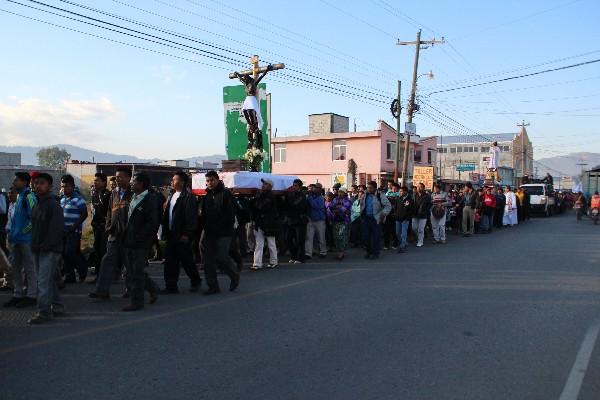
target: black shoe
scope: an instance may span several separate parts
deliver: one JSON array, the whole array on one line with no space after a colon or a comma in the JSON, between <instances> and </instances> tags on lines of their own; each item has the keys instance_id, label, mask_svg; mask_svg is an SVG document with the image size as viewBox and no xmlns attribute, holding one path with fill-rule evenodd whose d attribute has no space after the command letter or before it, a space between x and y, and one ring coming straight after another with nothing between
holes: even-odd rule
<instances>
[{"instance_id":1,"label":"black shoe","mask_svg":"<svg viewBox=\"0 0 600 400\"><path fill-rule=\"evenodd\" d=\"M326 255L321 254L320 256L319 254L319 258L322 259L326 258Z\"/></svg>"},{"instance_id":2,"label":"black shoe","mask_svg":"<svg viewBox=\"0 0 600 400\"><path fill-rule=\"evenodd\" d=\"M158 299L158 291L153 291L149 293L149 304L154 304Z\"/></svg>"},{"instance_id":3,"label":"black shoe","mask_svg":"<svg viewBox=\"0 0 600 400\"><path fill-rule=\"evenodd\" d=\"M17 309L18 308L24 308L32 306L34 306L37 304L37 300L33 298L29 297L26 297L22 299L16 304Z\"/></svg>"},{"instance_id":4,"label":"black shoe","mask_svg":"<svg viewBox=\"0 0 600 400\"><path fill-rule=\"evenodd\" d=\"M8 301L4 303L3 302L3 307L7 308L12 307L16 307L16 305L23 299L14 297Z\"/></svg>"},{"instance_id":5,"label":"black shoe","mask_svg":"<svg viewBox=\"0 0 600 400\"><path fill-rule=\"evenodd\" d=\"M213 288L215 287L211 288L210 288L202 293L204 295L211 295L220 293L220 289L218 288Z\"/></svg>"},{"instance_id":6,"label":"black shoe","mask_svg":"<svg viewBox=\"0 0 600 400\"><path fill-rule=\"evenodd\" d=\"M135 304L130 304L122 308L122 311L126 312L137 311L144 308L144 306L143 305Z\"/></svg>"},{"instance_id":7,"label":"black shoe","mask_svg":"<svg viewBox=\"0 0 600 400\"><path fill-rule=\"evenodd\" d=\"M236 277L231 280L230 286L229 288L230 292L232 292L236 290L239 285L240 279L239 275L236 276Z\"/></svg>"},{"instance_id":8,"label":"black shoe","mask_svg":"<svg viewBox=\"0 0 600 400\"><path fill-rule=\"evenodd\" d=\"M110 298L110 294L107 292L102 292L97 291L89 293L88 297L92 299L109 300Z\"/></svg>"},{"instance_id":9,"label":"black shoe","mask_svg":"<svg viewBox=\"0 0 600 400\"><path fill-rule=\"evenodd\" d=\"M131 297L131 296L128 290L127 290L123 293L122 298L127 299Z\"/></svg>"},{"instance_id":10,"label":"black shoe","mask_svg":"<svg viewBox=\"0 0 600 400\"><path fill-rule=\"evenodd\" d=\"M161 289L159 292L159 294L164 295L175 294L179 294L179 290L177 289Z\"/></svg>"},{"instance_id":11,"label":"black shoe","mask_svg":"<svg viewBox=\"0 0 600 400\"><path fill-rule=\"evenodd\" d=\"M78 279L79 284L80 283L84 283L86 280L87 274L83 275L80 275Z\"/></svg>"},{"instance_id":12,"label":"black shoe","mask_svg":"<svg viewBox=\"0 0 600 400\"><path fill-rule=\"evenodd\" d=\"M28 320L28 324L33 325L37 325L49 322L51 321L51 318L48 316L43 315L39 314L36 314L35 316Z\"/></svg>"}]
</instances>

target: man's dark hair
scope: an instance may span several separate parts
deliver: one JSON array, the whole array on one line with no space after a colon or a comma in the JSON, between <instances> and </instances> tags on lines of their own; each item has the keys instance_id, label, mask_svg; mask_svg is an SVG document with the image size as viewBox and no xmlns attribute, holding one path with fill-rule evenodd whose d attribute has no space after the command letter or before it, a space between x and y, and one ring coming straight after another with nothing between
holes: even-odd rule
<instances>
[{"instance_id":1,"label":"man's dark hair","mask_svg":"<svg viewBox=\"0 0 600 400\"><path fill-rule=\"evenodd\" d=\"M467 188L472 189L473 187L471 183L469 182L468 181L465 185Z\"/></svg>"},{"instance_id":2,"label":"man's dark hair","mask_svg":"<svg viewBox=\"0 0 600 400\"><path fill-rule=\"evenodd\" d=\"M401 185L400 190L404 190L404 191L408 192L408 187L406 186L402 186Z\"/></svg>"},{"instance_id":3,"label":"man's dark hair","mask_svg":"<svg viewBox=\"0 0 600 400\"><path fill-rule=\"evenodd\" d=\"M303 185L303 184L302 180L298 179L295 179L293 182L293 184L296 184L300 186L301 188Z\"/></svg>"},{"instance_id":4,"label":"man's dark hair","mask_svg":"<svg viewBox=\"0 0 600 400\"><path fill-rule=\"evenodd\" d=\"M393 182L392 185L393 188L398 188L398 189L400 188L400 184L396 182Z\"/></svg>"},{"instance_id":5,"label":"man's dark hair","mask_svg":"<svg viewBox=\"0 0 600 400\"><path fill-rule=\"evenodd\" d=\"M26 182L27 185L29 185L31 181L31 177L29 173L25 172L17 172L16 174L15 172L15 177L20 180Z\"/></svg>"},{"instance_id":6,"label":"man's dark hair","mask_svg":"<svg viewBox=\"0 0 600 400\"><path fill-rule=\"evenodd\" d=\"M68 174L67 175L63 175L61 178L61 183L68 184L74 186L75 186L75 182L73 176Z\"/></svg>"},{"instance_id":7,"label":"man's dark hair","mask_svg":"<svg viewBox=\"0 0 600 400\"><path fill-rule=\"evenodd\" d=\"M174 173L174 176L178 176L185 186L186 186L189 180L189 178L187 174L183 171L182 172L181 170Z\"/></svg>"},{"instance_id":8,"label":"man's dark hair","mask_svg":"<svg viewBox=\"0 0 600 400\"><path fill-rule=\"evenodd\" d=\"M368 182L367 186L372 186L376 188L378 187L377 183L375 181L372 181Z\"/></svg>"},{"instance_id":9,"label":"man's dark hair","mask_svg":"<svg viewBox=\"0 0 600 400\"><path fill-rule=\"evenodd\" d=\"M51 185L53 184L53 179L51 175L47 173L42 172L37 175L36 179L39 180L41 179L44 180Z\"/></svg>"},{"instance_id":10,"label":"man's dark hair","mask_svg":"<svg viewBox=\"0 0 600 400\"><path fill-rule=\"evenodd\" d=\"M139 172L134 175L133 180L142 184L144 188L144 189L148 189L150 186L150 179L149 175L144 172Z\"/></svg>"},{"instance_id":11,"label":"man's dark hair","mask_svg":"<svg viewBox=\"0 0 600 400\"><path fill-rule=\"evenodd\" d=\"M219 177L218 173L214 170L209 170L205 175L206 178L214 178L219 179Z\"/></svg>"},{"instance_id":12,"label":"man's dark hair","mask_svg":"<svg viewBox=\"0 0 600 400\"><path fill-rule=\"evenodd\" d=\"M97 178L98 178L104 182L107 182L107 175L101 172L99 172L94 175L96 179Z\"/></svg>"},{"instance_id":13,"label":"man's dark hair","mask_svg":"<svg viewBox=\"0 0 600 400\"><path fill-rule=\"evenodd\" d=\"M132 172L129 168L122 166L116 168L115 174L119 172L123 173L130 177L132 176Z\"/></svg>"},{"instance_id":14,"label":"man's dark hair","mask_svg":"<svg viewBox=\"0 0 600 400\"><path fill-rule=\"evenodd\" d=\"M354 188L358 189L358 185L355 185L355 184L351 186L352 189L356 189Z\"/></svg>"}]
</instances>

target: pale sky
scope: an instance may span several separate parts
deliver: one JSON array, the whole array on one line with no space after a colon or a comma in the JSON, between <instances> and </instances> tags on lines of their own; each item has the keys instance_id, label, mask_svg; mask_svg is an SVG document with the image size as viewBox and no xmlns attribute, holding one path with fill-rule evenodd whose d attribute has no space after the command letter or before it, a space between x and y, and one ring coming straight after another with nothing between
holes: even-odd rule
<instances>
[{"instance_id":1,"label":"pale sky","mask_svg":"<svg viewBox=\"0 0 600 400\"><path fill-rule=\"evenodd\" d=\"M274 72L264 80L273 98L273 130L282 135L307 133L309 113L336 112L355 120L359 130L371 130L380 118L395 126L388 109L400 78L405 102L412 73L414 46L395 46L396 39L412 41L419 27L423 29L422 39L444 36L449 42L422 51L419 74L433 70L433 81L421 76L418 89L422 111L414 117L420 136L479 132L485 134L517 131L516 123L523 119L530 123L529 133L534 143L536 159L578 151L600 152L600 63L459 90L430 94L435 91L470 85L600 59L600 2L595 0L461 1L404 2L389 0L325 0L248 2L212 0L78 0L74 1L44 0L48 4L113 24L154 35L160 45L9 2L0 1L0 54L0 137L6 145L47 145L64 142L95 150L167 159L224 153L222 87L232 84L227 72L246 68L249 55L259 54L263 60L286 63L285 72ZM17 2L99 25L107 25L26 0ZM40 22L64 26L71 31Z\"/></svg>"}]
</instances>

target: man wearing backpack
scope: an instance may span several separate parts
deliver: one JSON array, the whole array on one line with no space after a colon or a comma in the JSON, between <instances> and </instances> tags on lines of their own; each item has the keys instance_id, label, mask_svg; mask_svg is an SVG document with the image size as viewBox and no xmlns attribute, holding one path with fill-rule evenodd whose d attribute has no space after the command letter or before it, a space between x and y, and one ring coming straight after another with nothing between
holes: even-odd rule
<instances>
[{"instance_id":1,"label":"man wearing backpack","mask_svg":"<svg viewBox=\"0 0 600 400\"><path fill-rule=\"evenodd\" d=\"M381 239L382 233L381 224L384 223L386 217L391 211L391 204L386 196L377 191L377 182L369 182L366 193L360 200L361 219L362 225L363 241L366 247L365 259L378 259L381 247Z\"/></svg>"},{"instance_id":2,"label":"man wearing backpack","mask_svg":"<svg viewBox=\"0 0 600 400\"><path fill-rule=\"evenodd\" d=\"M16 172L13 185L18 194L11 223L11 229L8 238L12 248L10 259L14 273L14 293L13 298L4 304L4 307L14 307L21 308L35 305L37 302L37 277L35 272L33 256L31 248L32 232L32 227L31 220L32 210L37 201L35 196L30 189L31 176L26 172ZM23 278L23 273L27 280L27 289L25 289Z\"/></svg>"}]
</instances>

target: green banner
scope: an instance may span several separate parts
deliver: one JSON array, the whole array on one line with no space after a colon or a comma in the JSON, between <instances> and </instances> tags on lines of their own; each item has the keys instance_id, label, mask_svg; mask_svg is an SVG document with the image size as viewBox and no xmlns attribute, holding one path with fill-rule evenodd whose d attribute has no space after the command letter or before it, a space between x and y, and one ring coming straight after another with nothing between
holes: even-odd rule
<instances>
[{"instance_id":1,"label":"green banner","mask_svg":"<svg viewBox=\"0 0 600 400\"><path fill-rule=\"evenodd\" d=\"M242 84L236 86L228 86L223 88L223 96L225 115L226 138L225 142L226 148L226 155L229 160L242 159L247 149L247 124L245 118L239 113L246 97L245 88ZM263 149L267 154L262 163L261 172L270 172L270 144L267 130L268 126L267 112L266 83L260 83L258 89L258 99L263 121L263 125L261 129L263 136Z\"/></svg>"}]
</instances>

